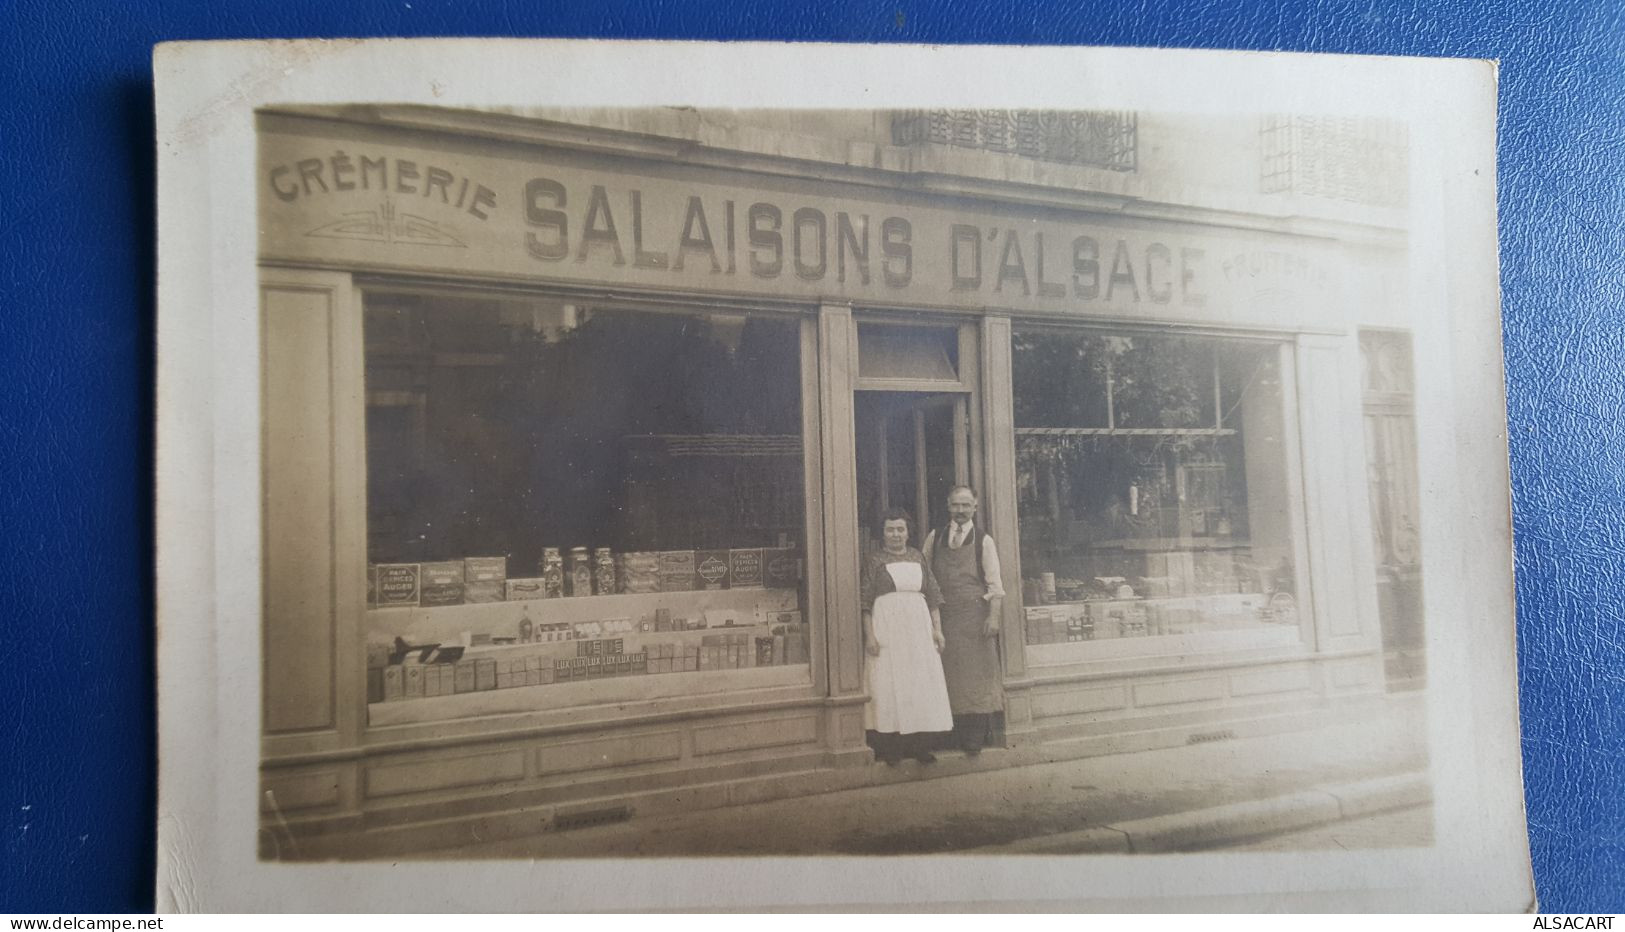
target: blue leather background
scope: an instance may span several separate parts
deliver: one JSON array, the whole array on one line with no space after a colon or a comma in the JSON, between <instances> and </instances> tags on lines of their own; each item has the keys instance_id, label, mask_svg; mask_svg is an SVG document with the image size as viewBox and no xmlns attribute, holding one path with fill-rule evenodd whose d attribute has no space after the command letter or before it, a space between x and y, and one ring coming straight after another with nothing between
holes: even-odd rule
<instances>
[{"instance_id":1,"label":"blue leather background","mask_svg":"<svg viewBox=\"0 0 1625 932\"><path fill-rule=\"evenodd\" d=\"M600 0L568 6L498 0L289 0L251 5L153 0L98 4L75 0L0 0L0 461L6 479L0 501L0 614L6 634L0 680L0 912L150 910L154 795L151 547L153 198L149 47L158 40L316 35L493 35L1156 45L1500 58L1502 62L1501 190L1502 248L1520 618L1521 679L1530 824L1539 895L1547 911L1625 911L1625 463L1625 6L1612 0L1518 0L1449 4L1363 0L1207 0L999 3L730 0L693 12L681 4Z\"/></svg>"}]
</instances>

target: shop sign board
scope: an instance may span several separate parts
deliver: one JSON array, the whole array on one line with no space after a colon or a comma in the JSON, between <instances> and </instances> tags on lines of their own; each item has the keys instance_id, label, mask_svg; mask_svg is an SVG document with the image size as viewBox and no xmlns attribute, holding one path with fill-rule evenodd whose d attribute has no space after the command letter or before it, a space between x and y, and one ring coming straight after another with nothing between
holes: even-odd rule
<instances>
[{"instance_id":1,"label":"shop sign board","mask_svg":"<svg viewBox=\"0 0 1625 932\"><path fill-rule=\"evenodd\" d=\"M1277 325L1284 307L1300 325L1338 326L1350 307L1375 304L1386 272L1360 264L1354 251L1327 240L911 191L903 177L892 188L630 160L450 137L427 144L420 135L271 116L261 128L261 250L264 260L372 270L547 281L576 286L959 310Z\"/></svg>"}]
</instances>

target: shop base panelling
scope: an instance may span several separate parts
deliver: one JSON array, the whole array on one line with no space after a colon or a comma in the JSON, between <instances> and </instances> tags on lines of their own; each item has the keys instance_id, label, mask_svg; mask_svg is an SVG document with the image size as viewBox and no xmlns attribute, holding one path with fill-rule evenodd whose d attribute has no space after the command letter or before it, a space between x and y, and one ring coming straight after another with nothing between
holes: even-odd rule
<instances>
[{"instance_id":1,"label":"shop base panelling","mask_svg":"<svg viewBox=\"0 0 1625 932\"><path fill-rule=\"evenodd\" d=\"M267 814L298 812L315 808L331 808L339 805L341 801L340 789L341 771L328 768L276 777L266 777L261 795L261 812Z\"/></svg>"},{"instance_id":2,"label":"shop base panelling","mask_svg":"<svg viewBox=\"0 0 1625 932\"><path fill-rule=\"evenodd\" d=\"M497 810L556 806L566 802L670 794L672 807L691 808L734 804L736 783L860 765L869 759L860 731L847 737L849 746L830 746L824 735L849 733L839 723L851 704L818 702L801 711L697 717L680 727L611 729L563 734L550 738L499 738L396 752L358 749L350 762L266 767L264 787L283 787L305 806L266 814L267 831L293 835L300 856L364 856L375 833L421 827L429 839ZM341 784L346 772L364 788L364 799L354 808L339 805L342 793L313 798L310 787ZM767 784L739 798L775 798Z\"/></svg>"},{"instance_id":3,"label":"shop base panelling","mask_svg":"<svg viewBox=\"0 0 1625 932\"><path fill-rule=\"evenodd\" d=\"M1042 667L1030 669L1028 679L1010 684L1009 727L1013 743L1034 742L1041 744L1103 734L1173 726L1186 721L1197 724L1236 720L1327 704L1339 699L1377 693L1380 689L1380 655L1372 653L1326 660L1297 658L1270 663L1237 664L1169 672L1090 674L1071 671L1046 675Z\"/></svg>"}]
</instances>

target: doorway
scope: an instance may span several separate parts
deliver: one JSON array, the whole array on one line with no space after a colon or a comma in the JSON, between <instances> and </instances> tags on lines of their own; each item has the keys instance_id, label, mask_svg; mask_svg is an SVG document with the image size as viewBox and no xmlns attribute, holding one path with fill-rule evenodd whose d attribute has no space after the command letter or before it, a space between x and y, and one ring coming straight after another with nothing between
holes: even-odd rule
<instances>
[{"instance_id":1,"label":"doorway","mask_svg":"<svg viewBox=\"0 0 1625 932\"><path fill-rule=\"evenodd\" d=\"M855 398L854 424L855 428L858 506L864 553L877 545L880 516L892 507L906 509L913 519L911 546L919 547L929 529L947 520L944 503L952 487L970 482L970 453L967 394L958 392L858 391Z\"/></svg>"}]
</instances>

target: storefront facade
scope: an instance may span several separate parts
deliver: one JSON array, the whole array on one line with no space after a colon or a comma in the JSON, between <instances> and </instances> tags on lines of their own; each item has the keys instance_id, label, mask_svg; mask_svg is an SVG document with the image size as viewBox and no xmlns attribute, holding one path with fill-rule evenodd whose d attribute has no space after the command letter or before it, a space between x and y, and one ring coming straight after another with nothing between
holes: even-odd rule
<instances>
[{"instance_id":1,"label":"storefront facade","mask_svg":"<svg viewBox=\"0 0 1625 932\"><path fill-rule=\"evenodd\" d=\"M858 566L880 511L898 505L938 527L949 487L972 485L1004 565L1005 750L975 764L988 767L1229 737L1345 713L1386 688L1383 553L1396 553L1397 501L1376 478L1415 469L1394 459L1409 423L1396 393L1374 392L1367 346L1393 344L1407 328L1403 212L1384 196L1364 204L1280 183L1269 157L1327 184L1270 123L1215 132L1136 114L1097 114L1073 127L1070 162L1039 144L1002 146L994 114L705 115L685 110L526 114L373 107L262 114L259 121L265 542L262 799L267 857L376 856L511 834L833 789L878 779L865 744ZM1203 176L1203 146L1258 146L1264 183ZM1041 141L1067 131L1009 114L1010 132ZM1371 417L1389 417L1378 471Z\"/></svg>"}]
</instances>

